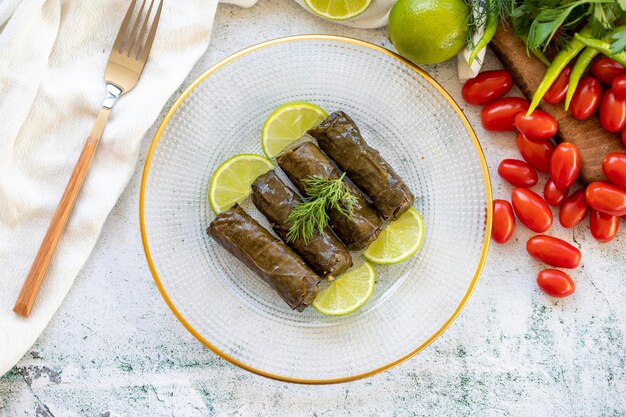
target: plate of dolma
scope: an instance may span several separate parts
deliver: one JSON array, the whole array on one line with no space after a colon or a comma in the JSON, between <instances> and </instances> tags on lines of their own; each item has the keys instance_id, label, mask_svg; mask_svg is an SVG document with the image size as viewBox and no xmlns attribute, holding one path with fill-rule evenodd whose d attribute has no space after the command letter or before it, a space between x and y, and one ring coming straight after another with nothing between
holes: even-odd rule
<instances>
[{"instance_id":1,"label":"plate of dolma","mask_svg":"<svg viewBox=\"0 0 626 417\"><path fill-rule=\"evenodd\" d=\"M176 317L206 347L229 362L262 376L290 382L315 384L343 382L374 375L413 356L440 336L460 312L475 286L488 252L492 198L487 166L477 138L465 116L449 94L424 71L382 47L355 39L326 35L304 35L271 40L236 53L212 67L191 84L174 103L157 131L146 159L140 194L140 225L146 257L159 291ZM226 159L241 153L263 154L260 131L267 116L282 103L306 100L328 111L329 117L307 135L272 159L276 167L253 182L250 198L218 214L213 212L206 196L213 171ZM318 291L327 281L364 262L362 252L390 222L397 218L411 206L421 213L426 231L421 249L403 263L375 266L377 280L373 295L359 310L345 317L323 316L310 307ZM350 222L330 210L328 227L305 239L287 242L290 212L307 196L303 181L311 176L335 179L343 173L356 201L354 215Z\"/></svg>"}]
</instances>

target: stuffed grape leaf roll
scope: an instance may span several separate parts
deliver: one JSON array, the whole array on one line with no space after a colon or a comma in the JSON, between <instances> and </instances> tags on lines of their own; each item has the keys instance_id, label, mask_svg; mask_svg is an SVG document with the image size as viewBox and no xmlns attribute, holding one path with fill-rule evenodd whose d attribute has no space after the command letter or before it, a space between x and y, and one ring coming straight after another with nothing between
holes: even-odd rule
<instances>
[{"instance_id":1,"label":"stuffed grape leaf roll","mask_svg":"<svg viewBox=\"0 0 626 417\"><path fill-rule=\"evenodd\" d=\"M323 276L331 275L336 276L346 271L352 264L352 259L347 249L328 227L323 232L315 231L307 243L301 235L291 242L286 238L293 223L287 219L298 203L302 201L299 195L285 184L272 170L256 179L252 186L252 201L259 210L268 219L277 235L301 257L318 275Z\"/></svg>"},{"instance_id":2,"label":"stuffed grape leaf roll","mask_svg":"<svg viewBox=\"0 0 626 417\"><path fill-rule=\"evenodd\" d=\"M217 215L210 225L207 231L212 238L270 285L276 292L292 309L302 311L313 302L317 294L320 277L311 270L297 254L248 215L238 204L230 209Z\"/></svg>"},{"instance_id":3,"label":"stuffed grape leaf roll","mask_svg":"<svg viewBox=\"0 0 626 417\"><path fill-rule=\"evenodd\" d=\"M369 196L381 216L386 220L394 220L411 207L414 201L414 196L408 187L393 169L380 155L378 151L370 147L363 138L358 128L352 119L342 111L338 111L329 115L317 128L312 129L308 132L316 139L320 148L332 159L365 194Z\"/></svg>"},{"instance_id":4,"label":"stuffed grape leaf roll","mask_svg":"<svg viewBox=\"0 0 626 417\"><path fill-rule=\"evenodd\" d=\"M327 156L319 149L310 136L306 135L300 141L280 153L276 158L279 165L302 194L306 196L306 180L313 177L328 179L336 179L341 176ZM350 184L346 184L352 195L356 197L356 201L354 205L352 218L347 217L335 209L330 209L328 213L330 226L342 242L351 250L360 250L376 239L383 227L381 219L373 208L369 205L361 192Z\"/></svg>"}]
</instances>

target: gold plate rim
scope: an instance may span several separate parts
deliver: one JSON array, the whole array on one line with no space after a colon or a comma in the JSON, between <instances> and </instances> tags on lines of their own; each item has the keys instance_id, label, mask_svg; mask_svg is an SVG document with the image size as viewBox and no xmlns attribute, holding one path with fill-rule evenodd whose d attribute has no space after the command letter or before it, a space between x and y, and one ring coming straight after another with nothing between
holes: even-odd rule
<instances>
[{"instance_id":1,"label":"gold plate rim","mask_svg":"<svg viewBox=\"0 0 626 417\"><path fill-rule=\"evenodd\" d=\"M223 359L241 368L258 375L280 381L301 384L332 384L353 381L374 375L396 366L417 354L429 345L444 332L460 313L475 287L486 260L490 241L493 200L490 177L485 157L477 136L468 120L456 102L443 87L422 69L395 53L383 47L361 40L344 36L311 34L290 36L269 40L238 51L215 64L193 81L182 93L170 108L160 125L154 137L145 160L140 189L139 216L142 242L147 262L160 294L176 317L188 331L210 350ZM409 353L389 363L366 372L333 379L313 379L297 378L273 374L253 367L241 362L216 348L191 326L175 306L163 286L155 267L148 243L144 211L146 185L153 154L168 123L184 101L198 85L220 68L249 53L274 45L282 43L314 40L326 40L352 44L368 48L385 54L399 61L426 79L444 98L458 115L469 134L476 149L484 176L487 204L486 231L481 254L475 273L467 290L457 307L443 325L421 344Z\"/></svg>"}]
</instances>

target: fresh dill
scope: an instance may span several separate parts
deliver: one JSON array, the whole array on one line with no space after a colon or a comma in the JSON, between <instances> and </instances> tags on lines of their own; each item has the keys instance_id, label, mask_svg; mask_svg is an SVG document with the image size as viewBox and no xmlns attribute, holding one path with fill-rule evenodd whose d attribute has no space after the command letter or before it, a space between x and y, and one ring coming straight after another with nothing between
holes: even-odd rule
<instances>
[{"instance_id":1,"label":"fresh dill","mask_svg":"<svg viewBox=\"0 0 626 417\"><path fill-rule=\"evenodd\" d=\"M485 26L489 15L496 14L503 23L507 18L511 0L464 0L470 11L467 20L468 30L466 42L466 46L470 49L475 48L475 33Z\"/></svg>"},{"instance_id":2,"label":"fresh dill","mask_svg":"<svg viewBox=\"0 0 626 417\"><path fill-rule=\"evenodd\" d=\"M308 244L315 231L323 232L329 221L328 210L333 209L350 219L352 218L356 198L350 191L343 180L345 176L345 172L339 178L331 180L315 177L310 177L304 181L307 198L296 206L289 215L288 220L292 224L286 238L288 242L293 242L300 237Z\"/></svg>"},{"instance_id":3,"label":"fresh dill","mask_svg":"<svg viewBox=\"0 0 626 417\"><path fill-rule=\"evenodd\" d=\"M603 39L610 34L611 51L615 53L623 50L626 43L626 29L616 27L626 20L626 0L465 0L470 12L468 16L468 30L466 46L474 48L474 36L485 24L489 15L497 15L504 24L508 21L513 27L516 35L525 42L529 51L540 55L554 46L558 50L564 47L577 31L586 26L591 30L591 35L597 39Z\"/></svg>"}]
</instances>

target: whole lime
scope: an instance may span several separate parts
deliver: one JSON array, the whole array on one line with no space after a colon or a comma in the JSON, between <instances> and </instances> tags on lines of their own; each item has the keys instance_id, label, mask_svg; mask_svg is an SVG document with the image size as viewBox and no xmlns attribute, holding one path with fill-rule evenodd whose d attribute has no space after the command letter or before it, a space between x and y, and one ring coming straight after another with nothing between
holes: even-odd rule
<instances>
[{"instance_id":1,"label":"whole lime","mask_svg":"<svg viewBox=\"0 0 626 417\"><path fill-rule=\"evenodd\" d=\"M409 60L417 64L433 64L445 61L453 57L464 47L468 31L468 8L463 0L398 0L390 11L388 31L390 39L400 54Z\"/></svg>"}]
</instances>

